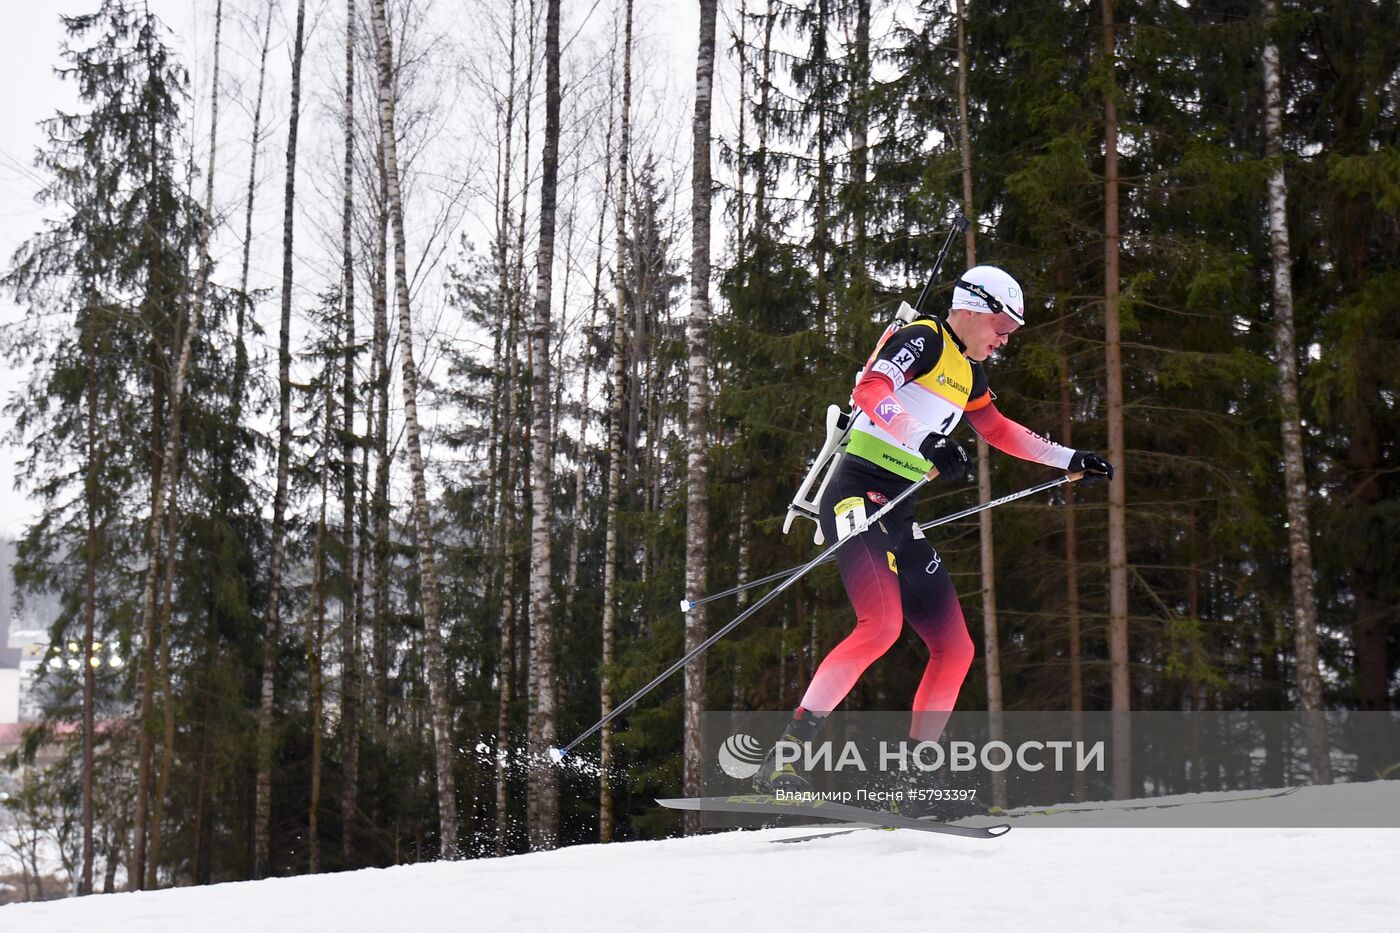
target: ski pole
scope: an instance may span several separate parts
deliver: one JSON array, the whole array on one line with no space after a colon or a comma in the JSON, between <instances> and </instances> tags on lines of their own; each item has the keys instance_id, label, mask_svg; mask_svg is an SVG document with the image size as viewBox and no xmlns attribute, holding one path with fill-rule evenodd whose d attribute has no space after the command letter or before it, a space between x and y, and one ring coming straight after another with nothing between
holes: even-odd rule
<instances>
[{"instance_id":1,"label":"ski pole","mask_svg":"<svg viewBox=\"0 0 1400 933\"><path fill-rule=\"evenodd\" d=\"M793 570L784 581L669 667L650 682L565 746L550 750L551 757L557 764L578 744L633 705L662 682L703 652L768 603L808 572L867 529L939 474L932 468L929 472L844 536L840 538L807 563Z\"/></svg>"},{"instance_id":2,"label":"ski pole","mask_svg":"<svg viewBox=\"0 0 1400 933\"><path fill-rule=\"evenodd\" d=\"M1077 471L1060 477L963 510L917 526L922 532L931 528L953 522L1019 499L1081 480L1086 476L1086 471Z\"/></svg>"},{"instance_id":3,"label":"ski pole","mask_svg":"<svg viewBox=\"0 0 1400 933\"><path fill-rule=\"evenodd\" d=\"M1084 470L1062 476L984 503L979 504L918 526L921 531L962 519L1013 501L1080 480L1085 476ZM795 567L755 580L746 582L697 600L681 599L681 611L685 612L710 602L771 582L783 579L800 569ZM819 562L830 560L829 550L820 557Z\"/></svg>"},{"instance_id":4,"label":"ski pole","mask_svg":"<svg viewBox=\"0 0 1400 933\"><path fill-rule=\"evenodd\" d=\"M697 600L681 599L680 604L681 611L685 613L692 609L743 591L782 579L791 574L795 568L790 568L786 570L774 573L759 579L744 582L723 591L709 595Z\"/></svg>"}]
</instances>

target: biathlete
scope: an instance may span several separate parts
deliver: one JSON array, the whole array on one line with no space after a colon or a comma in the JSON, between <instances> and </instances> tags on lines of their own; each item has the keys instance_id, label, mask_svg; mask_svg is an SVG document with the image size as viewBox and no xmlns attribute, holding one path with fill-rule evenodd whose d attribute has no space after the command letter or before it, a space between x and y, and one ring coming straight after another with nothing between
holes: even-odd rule
<instances>
[{"instance_id":1,"label":"biathlete","mask_svg":"<svg viewBox=\"0 0 1400 933\"><path fill-rule=\"evenodd\" d=\"M948 482L961 480L969 471L969 453L950 435L962 419L999 451L1055 468L1113 476L1113 466L1097 453L1060 446L1005 417L997 408L981 363L1024 324L1024 294L1015 279L998 267L983 265L970 268L956 283L948 319L918 318L893 333L875 352L852 393L857 409L845 453L820 502L820 524L827 542L843 537L933 468ZM926 644L930 656L914 697L910 733L915 741L936 741L943 731L975 653L949 572L915 523L912 497L836 553L842 582L857 616L855 629L828 653L819 666L779 742L808 743L868 667L895 643L906 620ZM779 767L775 745L754 777L755 789L765 793L809 790L808 782L789 763Z\"/></svg>"}]
</instances>

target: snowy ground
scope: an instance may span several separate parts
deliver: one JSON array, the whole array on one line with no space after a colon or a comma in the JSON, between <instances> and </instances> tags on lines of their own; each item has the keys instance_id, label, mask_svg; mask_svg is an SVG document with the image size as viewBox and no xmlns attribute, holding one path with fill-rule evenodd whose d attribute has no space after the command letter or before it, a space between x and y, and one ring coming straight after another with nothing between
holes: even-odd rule
<instances>
[{"instance_id":1,"label":"snowy ground","mask_svg":"<svg viewBox=\"0 0 1400 933\"><path fill-rule=\"evenodd\" d=\"M448 930L599 931L788 931L1075 930L1329 930L1400 931L1400 900L1394 872L1400 861L1400 829L1089 828L1089 813L1022 818L1004 839L977 840L910 832L863 831L794 845L771 845L771 840L810 833L797 828L731 832L686 839L579 847L513 857L86 898L0 907L0 930L10 933L110 930L250 933ZM1307 788L1284 798L1174 810L1284 809L1313 814L1363 807L1394 827L1400 808L1400 781L1333 788Z\"/></svg>"}]
</instances>

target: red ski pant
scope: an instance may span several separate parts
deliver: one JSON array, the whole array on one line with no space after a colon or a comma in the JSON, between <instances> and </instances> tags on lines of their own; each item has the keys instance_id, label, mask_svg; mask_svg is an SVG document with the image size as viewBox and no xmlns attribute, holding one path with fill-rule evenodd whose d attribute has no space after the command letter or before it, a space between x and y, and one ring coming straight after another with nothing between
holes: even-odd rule
<instances>
[{"instance_id":1,"label":"red ski pant","mask_svg":"<svg viewBox=\"0 0 1400 933\"><path fill-rule=\"evenodd\" d=\"M857 617L855 629L828 653L819 666L800 704L803 708L826 716L838 706L867 668L896 642L907 620L926 645L930 655L912 703L911 738L934 742L941 734L972 662L974 649L952 581L934 548L915 530L912 503L901 503L901 507L847 544L836 554L841 578ZM847 457L822 500L822 525L828 542L835 542L839 506L845 516L854 505L870 516L906 486L886 472Z\"/></svg>"}]
</instances>

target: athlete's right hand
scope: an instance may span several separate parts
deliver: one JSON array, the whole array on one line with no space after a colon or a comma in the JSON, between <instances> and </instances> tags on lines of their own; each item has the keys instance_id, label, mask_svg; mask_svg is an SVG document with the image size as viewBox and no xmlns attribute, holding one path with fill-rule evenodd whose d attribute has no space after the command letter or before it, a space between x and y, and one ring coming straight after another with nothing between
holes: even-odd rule
<instances>
[{"instance_id":1,"label":"athlete's right hand","mask_svg":"<svg viewBox=\"0 0 1400 933\"><path fill-rule=\"evenodd\" d=\"M940 478L953 482L960 480L969 473L970 460L966 451L959 442L951 437L930 433L920 445L920 455L937 469Z\"/></svg>"},{"instance_id":2,"label":"athlete's right hand","mask_svg":"<svg viewBox=\"0 0 1400 933\"><path fill-rule=\"evenodd\" d=\"M1070 472L1085 472L1093 477L1102 476L1112 480L1114 473L1114 468L1112 464L1095 452L1086 450L1076 450L1068 467Z\"/></svg>"}]
</instances>

